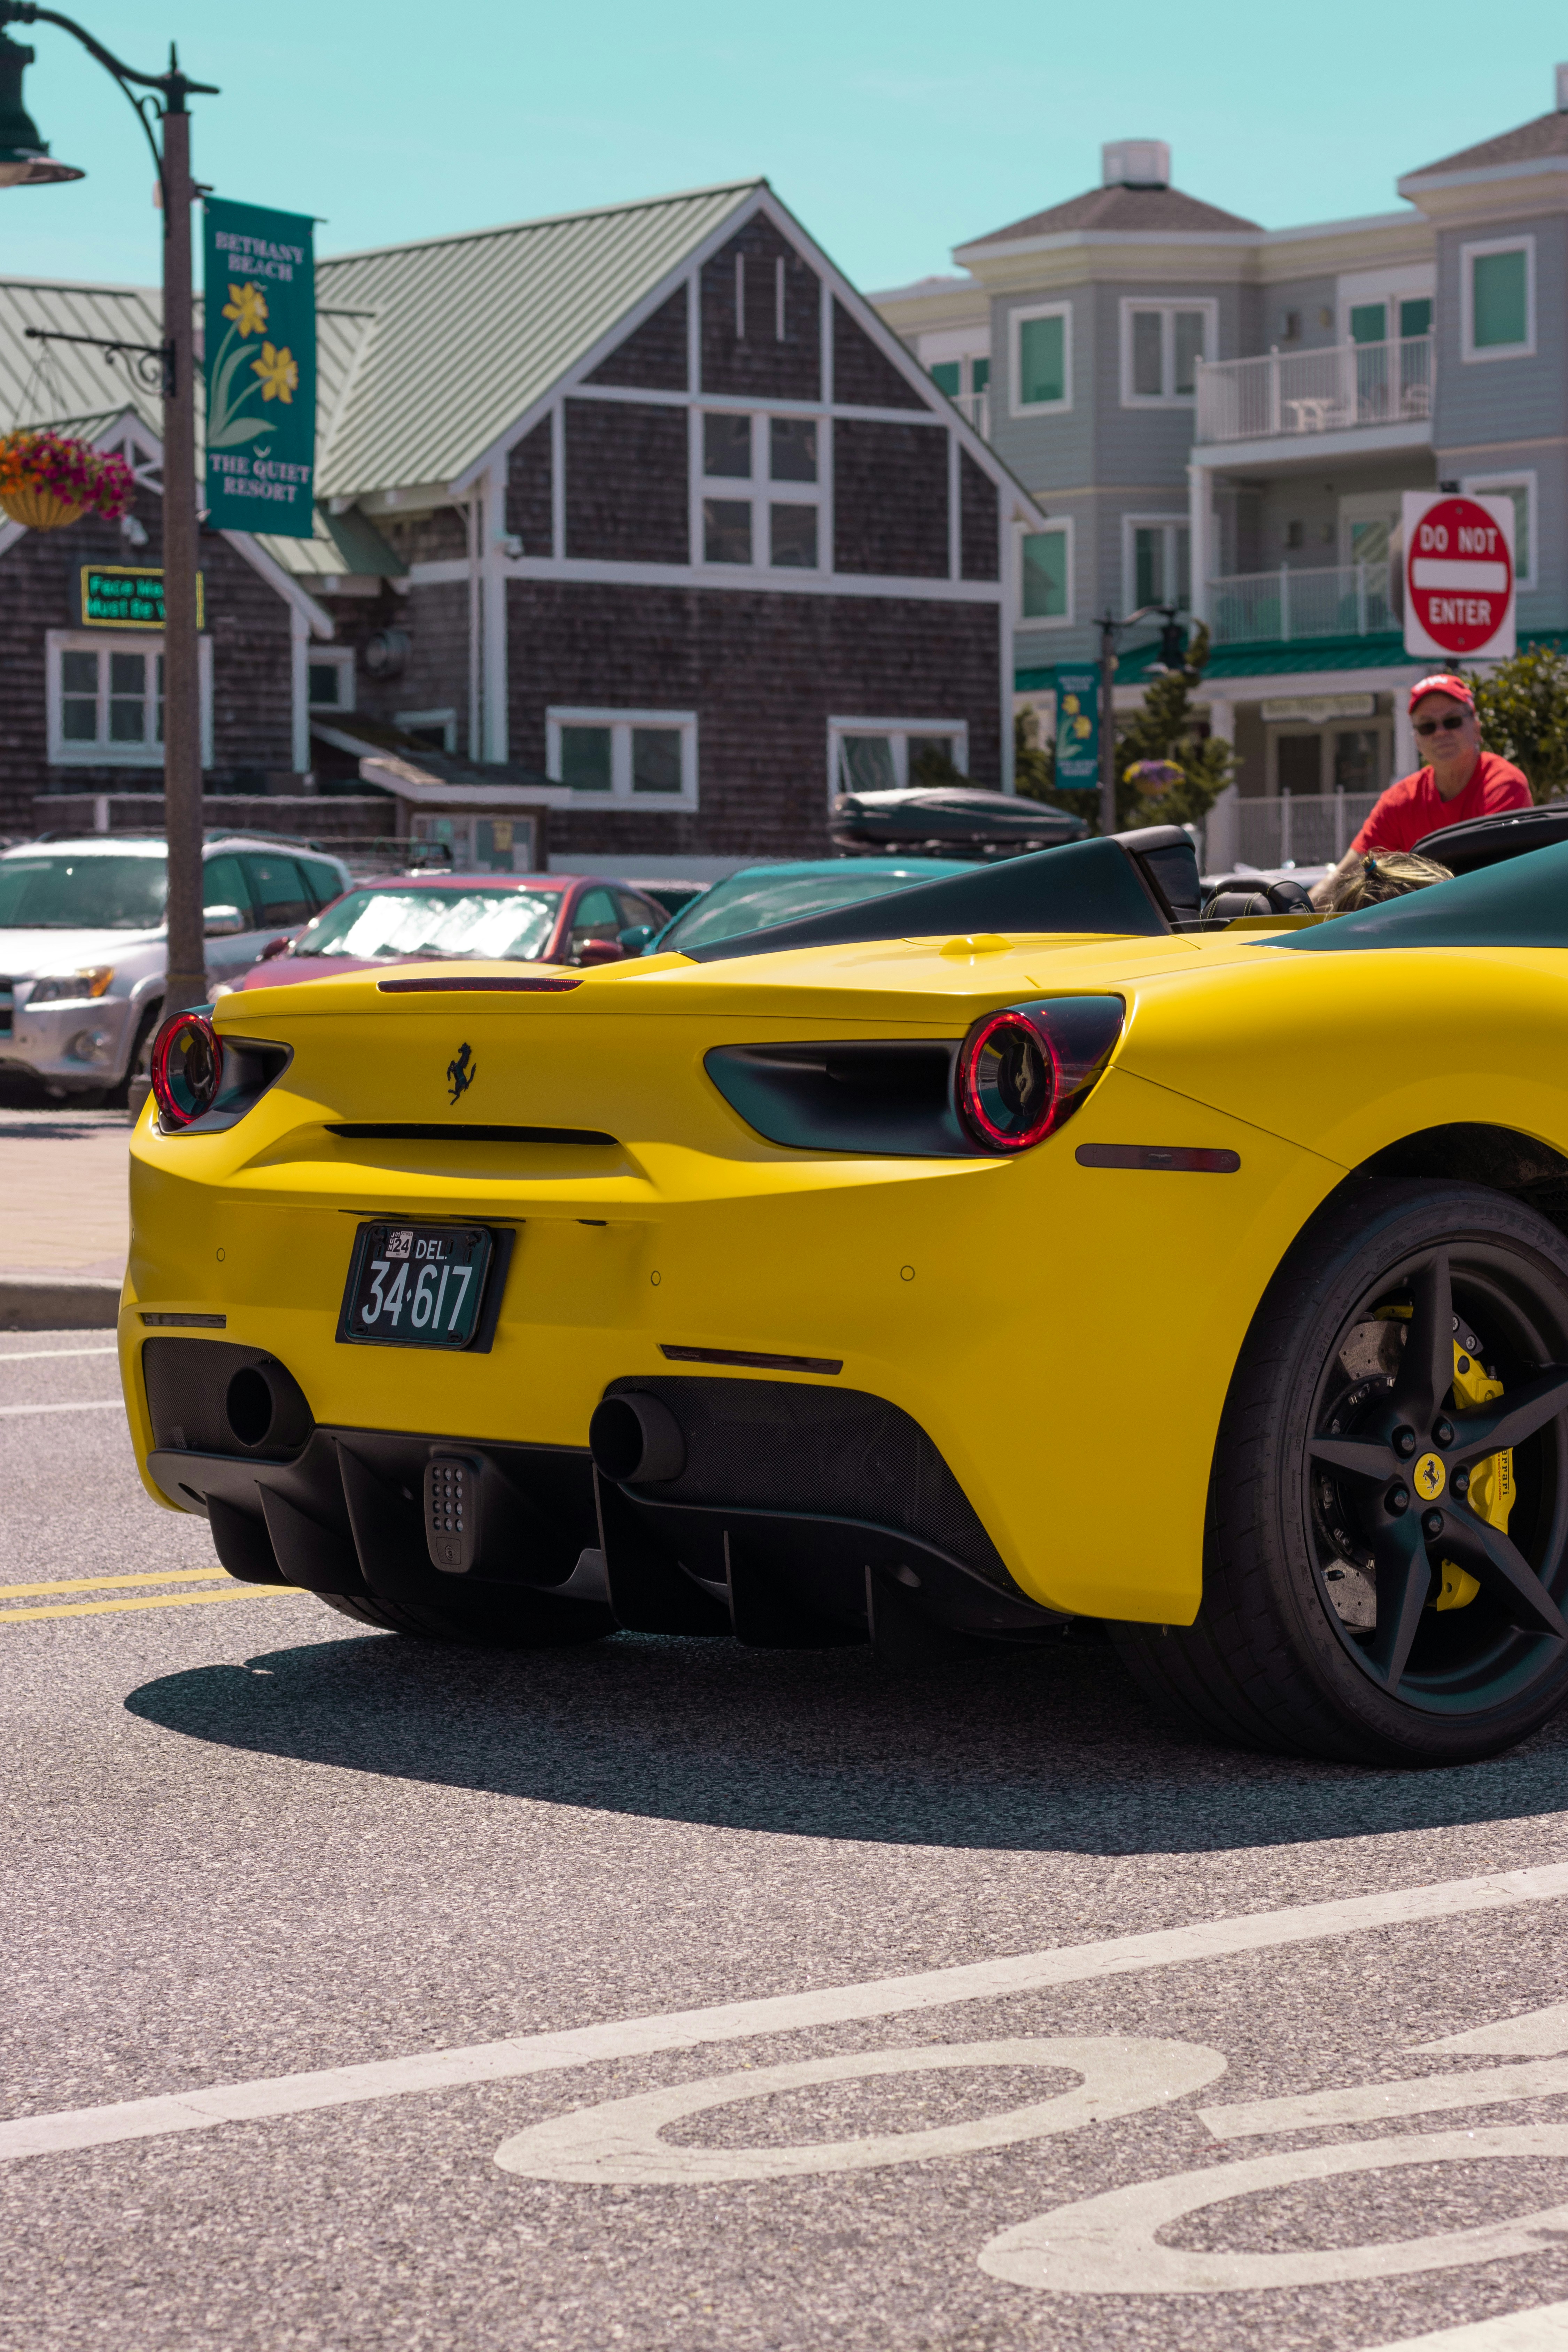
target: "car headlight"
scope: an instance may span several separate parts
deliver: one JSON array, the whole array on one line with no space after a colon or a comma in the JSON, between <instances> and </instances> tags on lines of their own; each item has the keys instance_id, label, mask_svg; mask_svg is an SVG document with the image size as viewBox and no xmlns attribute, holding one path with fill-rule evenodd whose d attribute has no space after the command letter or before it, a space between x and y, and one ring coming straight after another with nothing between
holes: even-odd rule
<instances>
[{"instance_id":1,"label":"car headlight","mask_svg":"<svg viewBox=\"0 0 1568 2352\"><path fill-rule=\"evenodd\" d=\"M106 992L114 976L113 966L83 967L71 973L47 976L33 982L27 1002L31 1006L49 1003L91 1000L100 997Z\"/></svg>"}]
</instances>

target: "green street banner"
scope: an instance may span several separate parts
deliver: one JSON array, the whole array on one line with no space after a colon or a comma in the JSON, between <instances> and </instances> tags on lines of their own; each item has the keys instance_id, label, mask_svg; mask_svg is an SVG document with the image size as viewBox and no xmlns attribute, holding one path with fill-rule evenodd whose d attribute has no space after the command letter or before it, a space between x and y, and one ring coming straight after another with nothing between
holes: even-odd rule
<instances>
[{"instance_id":1,"label":"green street banner","mask_svg":"<svg viewBox=\"0 0 1568 2352\"><path fill-rule=\"evenodd\" d=\"M1056 672L1057 713L1055 744L1055 780L1058 786L1082 788L1099 783L1099 671L1093 665L1071 666L1058 666Z\"/></svg>"},{"instance_id":2,"label":"green street banner","mask_svg":"<svg viewBox=\"0 0 1568 2352\"><path fill-rule=\"evenodd\" d=\"M206 381L206 494L214 526L308 538L313 531L316 398L316 332L312 218L209 198L205 206L205 341Z\"/></svg>"}]
</instances>

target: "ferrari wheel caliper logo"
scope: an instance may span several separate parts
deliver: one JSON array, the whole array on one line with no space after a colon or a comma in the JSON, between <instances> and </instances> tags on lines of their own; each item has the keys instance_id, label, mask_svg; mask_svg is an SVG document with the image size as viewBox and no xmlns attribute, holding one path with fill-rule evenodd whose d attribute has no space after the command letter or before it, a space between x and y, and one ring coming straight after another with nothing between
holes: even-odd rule
<instances>
[{"instance_id":1,"label":"ferrari wheel caliper logo","mask_svg":"<svg viewBox=\"0 0 1568 2352\"><path fill-rule=\"evenodd\" d=\"M1437 1454L1428 1453L1419 1458L1413 1470L1413 1483L1423 1500L1435 1501L1443 1492L1447 1482L1445 1467Z\"/></svg>"}]
</instances>

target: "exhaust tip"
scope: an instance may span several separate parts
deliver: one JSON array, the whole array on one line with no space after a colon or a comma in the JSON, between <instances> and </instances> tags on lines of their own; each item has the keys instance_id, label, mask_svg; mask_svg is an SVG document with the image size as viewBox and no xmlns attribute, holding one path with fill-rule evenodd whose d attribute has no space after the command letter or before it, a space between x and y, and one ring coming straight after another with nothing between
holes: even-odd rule
<instances>
[{"instance_id":1,"label":"exhaust tip","mask_svg":"<svg viewBox=\"0 0 1568 2352\"><path fill-rule=\"evenodd\" d=\"M601 1475L617 1484L656 1483L678 1478L686 1465L686 1449L683 1433L671 1412L657 1397L632 1391L606 1398L596 1407L590 1423L588 1447Z\"/></svg>"}]
</instances>

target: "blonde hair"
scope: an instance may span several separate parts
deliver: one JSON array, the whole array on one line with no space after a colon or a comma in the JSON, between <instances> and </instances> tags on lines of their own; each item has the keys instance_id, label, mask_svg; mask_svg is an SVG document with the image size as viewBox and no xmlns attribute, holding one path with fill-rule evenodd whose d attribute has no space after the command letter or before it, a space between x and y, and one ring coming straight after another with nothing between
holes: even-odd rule
<instances>
[{"instance_id":1,"label":"blonde hair","mask_svg":"<svg viewBox=\"0 0 1568 2352\"><path fill-rule=\"evenodd\" d=\"M1335 877L1326 900L1327 912L1342 914L1383 902L1453 877L1450 869L1411 852L1390 850L1369 852L1345 872Z\"/></svg>"}]
</instances>

